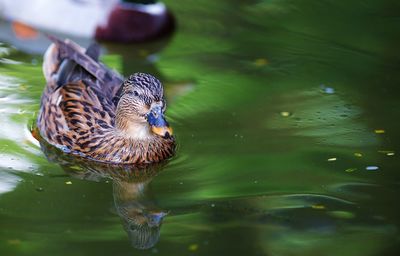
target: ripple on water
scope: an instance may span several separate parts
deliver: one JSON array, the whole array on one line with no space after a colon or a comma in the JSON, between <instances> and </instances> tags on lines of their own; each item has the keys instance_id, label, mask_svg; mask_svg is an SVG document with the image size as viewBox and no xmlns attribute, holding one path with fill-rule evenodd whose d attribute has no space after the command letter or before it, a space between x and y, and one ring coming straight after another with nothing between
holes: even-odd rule
<instances>
[{"instance_id":1,"label":"ripple on water","mask_svg":"<svg viewBox=\"0 0 400 256\"><path fill-rule=\"evenodd\" d=\"M286 131L294 136L303 136L311 138L320 143L325 144L339 146L349 146L358 147L374 145L378 144L378 138L371 135L370 130L366 125L358 120L361 113L361 109L348 103L344 97L337 94L321 95L317 87L315 90L295 92L291 94L282 96L277 106L285 113L290 113L290 115L284 115L268 117L265 126L270 129L277 129Z\"/></svg>"},{"instance_id":2,"label":"ripple on water","mask_svg":"<svg viewBox=\"0 0 400 256\"><path fill-rule=\"evenodd\" d=\"M220 226L224 227L237 226L257 229L258 238L267 251L274 252L286 252L281 255L297 255L299 249L304 250L311 248L315 251L336 247L335 252L338 243L344 245L353 245L361 251L365 250L362 244L356 245L361 237L368 238L373 237L380 240L390 239L397 231L396 225L388 223L385 219L370 213L355 202L344 200L338 197L315 194L289 194L285 195L263 196L237 199L214 203L214 207L207 208L208 215L212 216L214 228ZM302 255L312 255L304 252Z\"/></svg>"}]
</instances>

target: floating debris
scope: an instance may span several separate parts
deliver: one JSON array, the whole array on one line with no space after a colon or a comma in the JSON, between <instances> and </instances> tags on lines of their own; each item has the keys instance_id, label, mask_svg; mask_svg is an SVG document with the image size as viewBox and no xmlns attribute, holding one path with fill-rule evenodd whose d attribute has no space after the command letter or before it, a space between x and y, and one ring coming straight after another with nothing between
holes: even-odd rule
<instances>
[{"instance_id":1,"label":"floating debris","mask_svg":"<svg viewBox=\"0 0 400 256\"><path fill-rule=\"evenodd\" d=\"M188 250L190 251L194 251L198 250L199 247L198 244L191 244L190 246L189 244Z\"/></svg>"},{"instance_id":2,"label":"floating debris","mask_svg":"<svg viewBox=\"0 0 400 256\"><path fill-rule=\"evenodd\" d=\"M349 173L352 172L353 172L357 170L357 168L349 168L344 171Z\"/></svg>"},{"instance_id":3,"label":"floating debris","mask_svg":"<svg viewBox=\"0 0 400 256\"><path fill-rule=\"evenodd\" d=\"M313 209L322 210L327 208L323 205L321 204L314 204L316 205L312 205L311 208Z\"/></svg>"},{"instance_id":4,"label":"floating debris","mask_svg":"<svg viewBox=\"0 0 400 256\"><path fill-rule=\"evenodd\" d=\"M37 187L36 190L38 192L42 192L45 190L41 187Z\"/></svg>"},{"instance_id":5,"label":"floating debris","mask_svg":"<svg viewBox=\"0 0 400 256\"><path fill-rule=\"evenodd\" d=\"M26 84L21 84L20 83L19 88L21 91L26 91L28 87Z\"/></svg>"},{"instance_id":6,"label":"floating debris","mask_svg":"<svg viewBox=\"0 0 400 256\"><path fill-rule=\"evenodd\" d=\"M323 84L320 86L323 93L329 94L333 94L335 93L335 89L331 87L328 87Z\"/></svg>"},{"instance_id":7,"label":"floating debris","mask_svg":"<svg viewBox=\"0 0 400 256\"><path fill-rule=\"evenodd\" d=\"M381 129L376 129L373 131L377 134L384 134L385 132L385 130Z\"/></svg>"},{"instance_id":8,"label":"floating debris","mask_svg":"<svg viewBox=\"0 0 400 256\"><path fill-rule=\"evenodd\" d=\"M379 169L379 167L377 166L368 166L367 165L366 170L371 171L375 171Z\"/></svg>"},{"instance_id":9,"label":"floating debris","mask_svg":"<svg viewBox=\"0 0 400 256\"><path fill-rule=\"evenodd\" d=\"M332 161L336 161L338 159L335 157L331 158L328 158L327 161L332 162Z\"/></svg>"},{"instance_id":10,"label":"floating debris","mask_svg":"<svg viewBox=\"0 0 400 256\"><path fill-rule=\"evenodd\" d=\"M357 152L353 154L355 155L354 156L358 157L362 157L364 155L361 153Z\"/></svg>"},{"instance_id":11,"label":"floating debris","mask_svg":"<svg viewBox=\"0 0 400 256\"><path fill-rule=\"evenodd\" d=\"M259 67L264 66L268 64L268 60L264 58L259 58L255 60L254 63L257 67Z\"/></svg>"},{"instance_id":12,"label":"floating debris","mask_svg":"<svg viewBox=\"0 0 400 256\"><path fill-rule=\"evenodd\" d=\"M9 239L11 240L7 240L7 243L10 245L20 245L21 244L21 240L17 239Z\"/></svg>"},{"instance_id":13,"label":"floating debris","mask_svg":"<svg viewBox=\"0 0 400 256\"><path fill-rule=\"evenodd\" d=\"M287 111L284 111L280 112L280 115L283 117L287 117L291 116L291 113Z\"/></svg>"},{"instance_id":14,"label":"floating debris","mask_svg":"<svg viewBox=\"0 0 400 256\"><path fill-rule=\"evenodd\" d=\"M215 207L215 204L213 203L212 202L211 207Z\"/></svg>"},{"instance_id":15,"label":"floating debris","mask_svg":"<svg viewBox=\"0 0 400 256\"><path fill-rule=\"evenodd\" d=\"M395 154L395 152L390 150L380 150L377 152L382 153L388 156L394 156Z\"/></svg>"},{"instance_id":16,"label":"floating debris","mask_svg":"<svg viewBox=\"0 0 400 256\"><path fill-rule=\"evenodd\" d=\"M65 184L67 185L71 185L73 183L70 181L66 181Z\"/></svg>"}]
</instances>

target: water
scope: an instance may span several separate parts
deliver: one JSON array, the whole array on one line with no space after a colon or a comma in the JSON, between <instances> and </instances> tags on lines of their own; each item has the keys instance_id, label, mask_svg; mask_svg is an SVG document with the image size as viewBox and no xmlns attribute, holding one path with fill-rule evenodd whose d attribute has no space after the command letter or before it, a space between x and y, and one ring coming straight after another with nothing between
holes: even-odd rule
<instances>
[{"instance_id":1,"label":"water","mask_svg":"<svg viewBox=\"0 0 400 256\"><path fill-rule=\"evenodd\" d=\"M159 76L164 83L169 101L168 116L179 142L178 154L164 166L143 174L121 170L112 171L94 167L89 170L64 162L64 166L48 161L29 131L39 107L39 100L44 83L41 71L41 56L18 51L8 44L1 45L0 87L0 255L308 255L396 255L400 250L398 195L400 191L399 161L400 143L399 131L400 55L398 51L400 21L398 17L400 6L396 1L355 1L349 2L272 0L268 1L166 1L178 19L178 30L171 39L157 44L124 47L108 45L104 61L126 74L138 71L150 72ZM131 229L132 221L147 215L167 214L161 227L159 241L150 249L140 250Z\"/></svg>"}]
</instances>

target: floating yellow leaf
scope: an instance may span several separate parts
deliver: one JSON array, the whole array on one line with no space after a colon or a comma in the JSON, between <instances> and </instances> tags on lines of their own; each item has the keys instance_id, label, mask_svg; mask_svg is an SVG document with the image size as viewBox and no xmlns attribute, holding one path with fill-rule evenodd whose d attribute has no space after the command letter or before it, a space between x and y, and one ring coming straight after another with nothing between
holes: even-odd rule
<instances>
[{"instance_id":1,"label":"floating yellow leaf","mask_svg":"<svg viewBox=\"0 0 400 256\"><path fill-rule=\"evenodd\" d=\"M25 91L27 90L28 86L24 84L21 84L19 87L20 90Z\"/></svg>"},{"instance_id":2,"label":"floating yellow leaf","mask_svg":"<svg viewBox=\"0 0 400 256\"><path fill-rule=\"evenodd\" d=\"M198 244L191 244L190 246L189 244L188 250L190 251L194 251L198 250L198 246L199 248Z\"/></svg>"},{"instance_id":3,"label":"floating yellow leaf","mask_svg":"<svg viewBox=\"0 0 400 256\"><path fill-rule=\"evenodd\" d=\"M350 172L348 173L356 171L358 169L356 168L349 168L344 171L346 172Z\"/></svg>"},{"instance_id":4,"label":"floating yellow leaf","mask_svg":"<svg viewBox=\"0 0 400 256\"><path fill-rule=\"evenodd\" d=\"M288 117L292 114L291 113L286 111L282 111L281 113L280 111L280 115L284 117Z\"/></svg>"},{"instance_id":5,"label":"floating yellow leaf","mask_svg":"<svg viewBox=\"0 0 400 256\"><path fill-rule=\"evenodd\" d=\"M7 240L7 243L11 245L17 245L21 244L21 240L17 239L9 239L11 240Z\"/></svg>"},{"instance_id":6,"label":"floating yellow leaf","mask_svg":"<svg viewBox=\"0 0 400 256\"><path fill-rule=\"evenodd\" d=\"M338 159L334 157L332 158L327 159L327 161L331 162L332 161L336 161Z\"/></svg>"},{"instance_id":7,"label":"floating yellow leaf","mask_svg":"<svg viewBox=\"0 0 400 256\"><path fill-rule=\"evenodd\" d=\"M66 181L65 184L70 185L73 183L70 181Z\"/></svg>"},{"instance_id":8,"label":"floating yellow leaf","mask_svg":"<svg viewBox=\"0 0 400 256\"><path fill-rule=\"evenodd\" d=\"M354 156L358 157L362 157L363 156L362 153L357 152L353 154L355 155Z\"/></svg>"},{"instance_id":9,"label":"floating yellow leaf","mask_svg":"<svg viewBox=\"0 0 400 256\"><path fill-rule=\"evenodd\" d=\"M315 209L321 210L327 208L323 205L319 204L316 204L311 206L314 210Z\"/></svg>"},{"instance_id":10,"label":"floating yellow leaf","mask_svg":"<svg viewBox=\"0 0 400 256\"><path fill-rule=\"evenodd\" d=\"M264 58L259 58L255 60L254 64L259 67L262 66L264 66L268 64L268 60Z\"/></svg>"},{"instance_id":11,"label":"floating yellow leaf","mask_svg":"<svg viewBox=\"0 0 400 256\"><path fill-rule=\"evenodd\" d=\"M377 134L381 134L385 133L385 130L381 129L376 129L374 132Z\"/></svg>"}]
</instances>

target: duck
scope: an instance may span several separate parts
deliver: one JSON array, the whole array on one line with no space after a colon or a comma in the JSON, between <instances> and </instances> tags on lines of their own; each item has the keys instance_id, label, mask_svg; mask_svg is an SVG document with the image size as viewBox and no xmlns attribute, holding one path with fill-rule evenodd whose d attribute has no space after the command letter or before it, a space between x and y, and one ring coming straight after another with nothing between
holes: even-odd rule
<instances>
[{"instance_id":1,"label":"duck","mask_svg":"<svg viewBox=\"0 0 400 256\"><path fill-rule=\"evenodd\" d=\"M11 22L12 28L18 39L33 40L41 35L36 30L52 33L60 33L69 37L86 38L119 43L127 43L149 41L164 37L171 34L175 27L175 20L173 15L164 3L154 0L59 0L55 1L41 0L0 0L0 18Z\"/></svg>"},{"instance_id":2,"label":"duck","mask_svg":"<svg viewBox=\"0 0 400 256\"><path fill-rule=\"evenodd\" d=\"M161 162L173 156L176 148L176 141L171 128L165 117L166 105L162 84L156 77L146 73L135 73L125 79L115 71L108 68L98 60L100 53L98 44L92 44L86 49L68 39L63 41L53 36L48 36L52 43L44 55L43 70L46 83L41 99L36 125L40 138L65 153L99 162L114 164L144 164Z\"/></svg>"}]
</instances>

